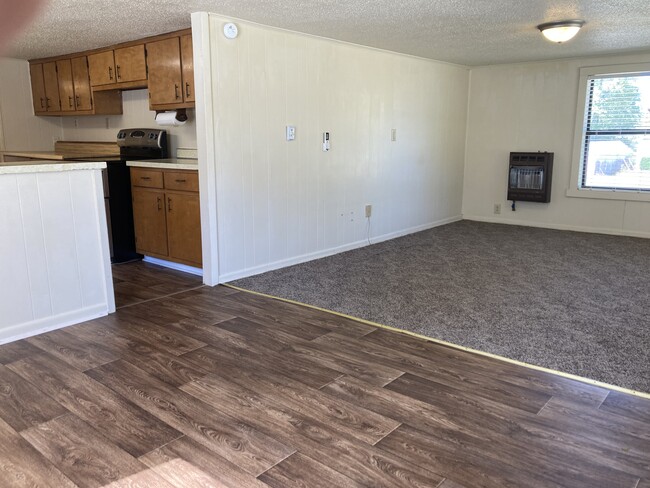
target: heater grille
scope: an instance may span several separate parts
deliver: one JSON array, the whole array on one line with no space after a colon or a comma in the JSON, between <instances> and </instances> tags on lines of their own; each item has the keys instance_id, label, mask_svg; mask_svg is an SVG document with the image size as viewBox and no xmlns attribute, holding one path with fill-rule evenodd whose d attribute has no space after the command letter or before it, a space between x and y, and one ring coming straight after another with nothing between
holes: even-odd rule
<instances>
[{"instance_id":1,"label":"heater grille","mask_svg":"<svg viewBox=\"0 0 650 488\"><path fill-rule=\"evenodd\" d=\"M508 200L517 201L526 201L548 203L550 200L553 158L554 153L544 152L510 152L508 184Z\"/></svg>"}]
</instances>

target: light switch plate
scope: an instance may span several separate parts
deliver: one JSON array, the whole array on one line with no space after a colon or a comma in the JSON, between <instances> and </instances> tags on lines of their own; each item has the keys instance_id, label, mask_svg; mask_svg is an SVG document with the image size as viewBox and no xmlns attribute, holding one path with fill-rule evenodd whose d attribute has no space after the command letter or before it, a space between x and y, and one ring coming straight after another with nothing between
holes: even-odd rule
<instances>
[{"instance_id":1,"label":"light switch plate","mask_svg":"<svg viewBox=\"0 0 650 488\"><path fill-rule=\"evenodd\" d=\"M286 126L286 139L287 141L291 141L295 140L296 134L296 130L295 126Z\"/></svg>"}]
</instances>

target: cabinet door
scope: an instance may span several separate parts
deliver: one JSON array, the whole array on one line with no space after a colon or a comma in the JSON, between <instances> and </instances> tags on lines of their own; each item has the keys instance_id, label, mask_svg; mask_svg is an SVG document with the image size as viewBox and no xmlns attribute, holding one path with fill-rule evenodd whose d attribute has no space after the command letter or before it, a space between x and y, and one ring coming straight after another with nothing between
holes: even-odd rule
<instances>
[{"instance_id":1,"label":"cabinet door","mask_svg":"<svg viewBox=\"0 0 650 488\"><path fill-rule=\"evenodd\" d=\"M75 98L75 104L76 110L92 110L92 102L87 59L84 55L83 57L78 57L71 60L73 83Z\"/></svg>"},{"instance_id":2,"label":"cabinet door","mask_svg":"<svg viewBox=\"0 0 650 488\"><path fill-rule=\"evenodd\" d=\"M195 102L194 87L193 53L192 37L191 34L180 36L181 53L183 88L183 97L185 102Z\"/></svg>"},{"instance_id":3,"label":"cabinet door","mask_svg":"<svg viewBox=\"0 0 650 488\"><path fill-rule=\"evenodd\" d=\"M138 253L148 254L150 253L162 256L168 256L165 196L164 192L133 187L132 191L134 222L134 227L136 239L136 249Z\"/></svg>"},{"instance_id":4,"label":"cabinet door","mask_svg":"<svg viewBox=\"0 0 650 488\"><path fill-rule=\"evenodd\" d=\"M43 73L46 98L46 108L48 112L57 112L61 111L61 106L59 92L57 70L55 62L43 63Z\"/></svg>"},{"instance_id":5,"label":"cabinet door","mask_svg":"<svg viewBox=\"0 0 650 488\"><path fill-rule=\"evenodd\" d=\"M34 112L37 113L41 113L46 112L46 98L42 64L34 64L30 66L30 72L32 93Z\"/></svg>"},{"instance_id":6,"label":"cabinet door","mask_svg":"<svg viewBox=\"0 0 650 488\"><path fill-rule=\"evenodd\" d=\"M145 53L145 46L142 44L134 46L116 49L114 50L115 70L116 82L124 82L146 80L147 76Z\"/></svg>"},{"instance_id":7,"label":"cabinet door","mask_svg":"<svg viewBox=\"0 0 650 488\"><path fill-rule=\"evenodd\" d=\"M180 52L180 42L178 37L170 38L146 44L147 54L147 63L149 70L149 79L148 84L150 100L150 106L179 103L183 101L182 95L183 91Z\"/></svg>"},{"instance_id":8,"label":"cabinet door","mask_svg":"<svg viewBox=\"0 0 650 488\"><path fill-rule=\"evenodd\" d=\"M61 104L61 111L75 111L75 105L72 68L70 59L65 59L63 60L56 61L56 69L58 77L58 87Z\"/></svg>"},{"instance_id":9,"label":"cabinet door","mask_svg":"<svg viewBox=\"0 0 650 488\"><path fill-rule=\"evenodd\" d=\"M115 71L113 50L106 51L89 55L88 58L90 81L91 86L97 86L111 84L115 83Z\"/></svg>"},{"instance_id":10,"label":"cabinet door","mask_svg":"<svg viewBox=\"0 0 650 488\"><path fill-rule=\"evenodd\" d=\"M202 260L199 197L198 193L180 193L168 191L166 195L167 201L167 221L169 252L170 257L191 265L201 266Z\"/></svg>"}]
</instances>

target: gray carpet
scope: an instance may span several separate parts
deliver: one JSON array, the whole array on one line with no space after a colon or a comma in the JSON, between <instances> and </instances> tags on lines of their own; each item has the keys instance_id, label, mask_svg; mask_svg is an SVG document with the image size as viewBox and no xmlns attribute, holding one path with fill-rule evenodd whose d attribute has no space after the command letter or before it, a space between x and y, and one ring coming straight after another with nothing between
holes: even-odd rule
<instances>
[{"instance_id":1,"label":"gray carpet","mask_svg":"<svg viewBox=\"0 0 650 488\"><path fill-rule=\"evenodd\" d=\"M462 221L397 239L233 282L236 286L306 303L521 361L644 392L650 392L650 240L474 222Z\"/></svg>"}]
</instances>

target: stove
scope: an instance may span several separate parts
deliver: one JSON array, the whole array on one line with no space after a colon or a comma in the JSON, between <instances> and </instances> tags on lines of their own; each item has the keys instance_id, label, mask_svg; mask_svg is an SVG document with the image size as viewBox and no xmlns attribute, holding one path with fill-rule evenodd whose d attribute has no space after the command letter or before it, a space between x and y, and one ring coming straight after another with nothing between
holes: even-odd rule
<instances>
[{"instance_id":1,"label":"stove","mask_svg":"<svg viewBox=\"0 0 650 488\"><path fill-rule=\"evenodd\" d=\"M125 160L158 159L168 158L167 139L167 135L165 130L161 129L123 129L118 132L117 137L117 144L120 149L120 156Z\"/></svg>"},{"instance_id":2,"label":"stove","mask_svg":"<svg viewBox=\"0 0 650 488\"><path fill-rule=\"evenodd\" d=\"M130 177L130 171L125 162L130 161L148 159L163 159L168 157L167 138L166 130L156 129L135 128L133 129L123 129L118 132L116 141L120 150L120 160L108 162L104 175L105 202L107 213L111 259L112 263L119 263L142 259L142 255L136 252Z\"/></svg>"}]
</instances>

